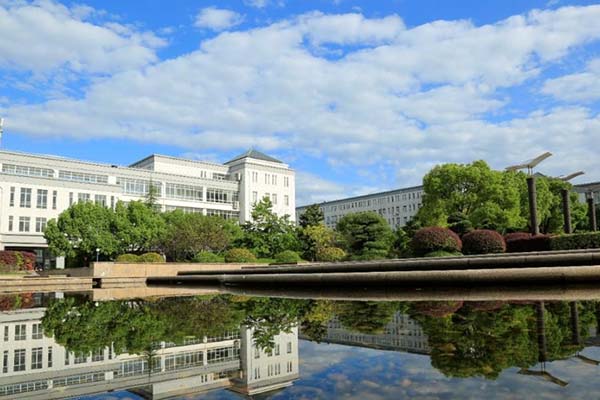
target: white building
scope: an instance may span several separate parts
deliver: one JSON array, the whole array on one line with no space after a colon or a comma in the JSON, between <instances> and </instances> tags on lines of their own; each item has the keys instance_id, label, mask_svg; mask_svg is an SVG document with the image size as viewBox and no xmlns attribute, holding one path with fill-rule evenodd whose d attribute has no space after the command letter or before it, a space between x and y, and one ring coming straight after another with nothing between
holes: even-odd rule
<instances>
[{"instance_id":1,"label":"white building","mask_svg":"<svg viewBox=\"0 0 600 400\"><path fill-rule=\"evenodd\" d=\"M290 386L299 377L298 334L297 327L289 333L282 333L274 336L275 347L272 352L266 352L256 347L252 334L252 330L244 327L217 337L187 338L182 345L161 342L153 355L116 354L108 347L86 355L79 356L70 352L42 333L41 322L46 308L37 308L0 312L0 398L7 399L25 398L30 399L55 399L103 393L118 390L129 390L149 399L160 399L201 393L209 390L227 388L245 396L274 391Z\"/></svg>"},{"instance_id":2,"label":"white building","mask_svg":"<svg viewBox=\"0 0 600 400\"><path fill-rule=\"evenodd\" d=\"M385 219L393 229L404 226L416 213L422 204L422 198L423 190L422 185L406 188L360 196L325 202L318 204L324 215L326 227L334 228L339 220L344 216L348 214L366 211L372 211L377 213ZM308 206L296 207L296 220L304 213Z\"/></svg>"},{"instance_id":3,"label":"white building","mask_svg":"<svg viewBox=\"0 0 600 400\"><path fill-rule=\"evenodd\" d=\"M284 163L255 150L251 150L225 163L220 164L159 155L152 155L127 167L74 160L52 156L0 151L0 249L30 250L35 251L38 257L38 263L49 264L51 259L47 253L43 232L48 220L55 218L73 203L80 201L93 201L113 208L117 201L127 202L145 199L152 184L156 188L158 204L165 211L180 209L184 211L220 216L245 222L249 219L253 204L264 197L270 197L276 214L295 216L295 172ZM60 259L56 262L59 269L64 261Z\"/></svg>"}]
</instances>

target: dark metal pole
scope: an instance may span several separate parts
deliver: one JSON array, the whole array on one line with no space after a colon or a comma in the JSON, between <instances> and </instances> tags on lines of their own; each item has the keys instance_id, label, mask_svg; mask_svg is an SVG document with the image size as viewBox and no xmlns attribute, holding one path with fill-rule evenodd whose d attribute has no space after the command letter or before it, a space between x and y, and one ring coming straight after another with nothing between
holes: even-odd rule
<instances>
[{"instance_id":1,"label":"dark metal pole","mask_svg":"<svg viewBox=\"0 0 600 400\"><path fill-rule=\"evenodd\" d=\"M594 198L594 193L590 191L587 198L588 208L589 226L591 231L597 231L597 225L596 214Z\"/></svg>"},{"instance_id":2,"label":"dark metal pole","mask_svg":"<svg viewBox=\"0 0 600 400\"><path fill-rule=\"evenodd\" d=\"M568 234L572 233L571 219L570 208L570 191L567 189L562 189L561 192L562 198L562 202L564 221L564 233Z\"/></svg>"},{"instance_id":3,"label":"dark metal pole","mask_svg":"<svg viewBox=\"0 0 600 400\"><path fill-rule=\"evenodd\" d=\"M530 226L530 231L532 235L539 235L539 228L537 218L537 199L536 190L535 177L532 175L527 177L527 181L529 200L530 222L531 228Z\"/></svg>"}]
</instances>

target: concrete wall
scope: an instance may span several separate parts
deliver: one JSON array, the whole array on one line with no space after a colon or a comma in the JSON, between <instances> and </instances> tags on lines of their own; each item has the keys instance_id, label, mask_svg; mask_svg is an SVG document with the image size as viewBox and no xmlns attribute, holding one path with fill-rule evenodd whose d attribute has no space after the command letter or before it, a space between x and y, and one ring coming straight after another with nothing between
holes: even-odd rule
<instances>
[{"instance_id":1,"label":"concrete wall","mask_svg":"<svg viewBox=\"0 0 600 400\"><path fill-rule=\"evenodd\" d=\"M243 267L251 266L248 264L224 264L180 263L130 263L108 262L99 262L97 263L92 263L91 271L94 278L114 278L118 277L137 278L169 276L175 276L181 271L218 271L239 270Z\"/></svg>"}]
</instances>

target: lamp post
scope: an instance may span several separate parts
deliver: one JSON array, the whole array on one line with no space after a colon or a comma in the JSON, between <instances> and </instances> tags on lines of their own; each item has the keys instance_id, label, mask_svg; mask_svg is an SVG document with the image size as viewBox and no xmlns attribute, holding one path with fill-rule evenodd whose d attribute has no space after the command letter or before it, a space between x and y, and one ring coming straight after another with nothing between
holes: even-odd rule
<instances>
[{"instance_id":1,"label":"lamp post","mask_svg":"<svg viewBox=\"0 0 600 400\"><path fill-rule=\"evenodd\" d=\"M597 224L596 213L594 197L594 192L591 191L586 193L586 198L588 206L588 213L590 230L593 231L597 231Z\"/></svg>"},{"instance_id":2,"label":"lamp post","mask_svg":"<svg viewBox=\"0 0 600 400\"><path fill-rule=\"evenodd\" d=\"M562 203L564 222L564 233L568 234L572 233L571 217L570 210L570 190L564 187L561 191ZM562 181L567 182L576 177L584 174L584 171L579 171L563 177L559 177Z\"/></svg>"},{"instance_id":3,"label":"lamp post","mask_svg":"<svg viewBox=\"0 0 600 400\"><path fill-rule=\"evenodd\" d=\"M99 258L100 248L96 248L96 262L100 261L99 260Z\"/></svg>"},{"instance_id":4,"label":"lamp post","mask_svg":"<svg viewBox=\"0 0 600 400\"><path fill-rule=\"evenodd\" d=\"M524 163L507 167L505 171L515 171L523 169L527 169L528 172L527 181L529 204L530 222L530 233L533 235L539 235L539 226L537 216L537 197L535 180L535 176L533 173L533 168L541 162L553 154L549 152L546 152L531 160L525 161Z\"/></svg>"}]
</instances>

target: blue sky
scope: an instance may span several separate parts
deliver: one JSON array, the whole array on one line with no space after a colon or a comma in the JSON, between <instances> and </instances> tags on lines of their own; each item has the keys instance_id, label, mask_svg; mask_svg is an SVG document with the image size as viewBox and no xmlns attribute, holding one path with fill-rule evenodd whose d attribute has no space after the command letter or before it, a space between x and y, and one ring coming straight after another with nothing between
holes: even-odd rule
<instances>
[{"instance_id":1,"label":"blue sky","mask_svg":"<svg viewBox=\"0 0 600 400\"><path fill-rule=\"evenodd\" d=\"M301 204L417 184L433 164L484 159L497 169L551 150L555 155L539 167L541 172L554 175L586 170L576 182L600 180L600 165L597 160L600 137L600 8L594 1L491 1L392 0L386 1L318 0L168 1L79 1L73 2L0 0L0 115L6 119L2 145L4 149L46 153L109 163L128 164L153 152L222 162L252 146L287 161L297 172L297 204Z\"/></svg>"}]
</instances>

